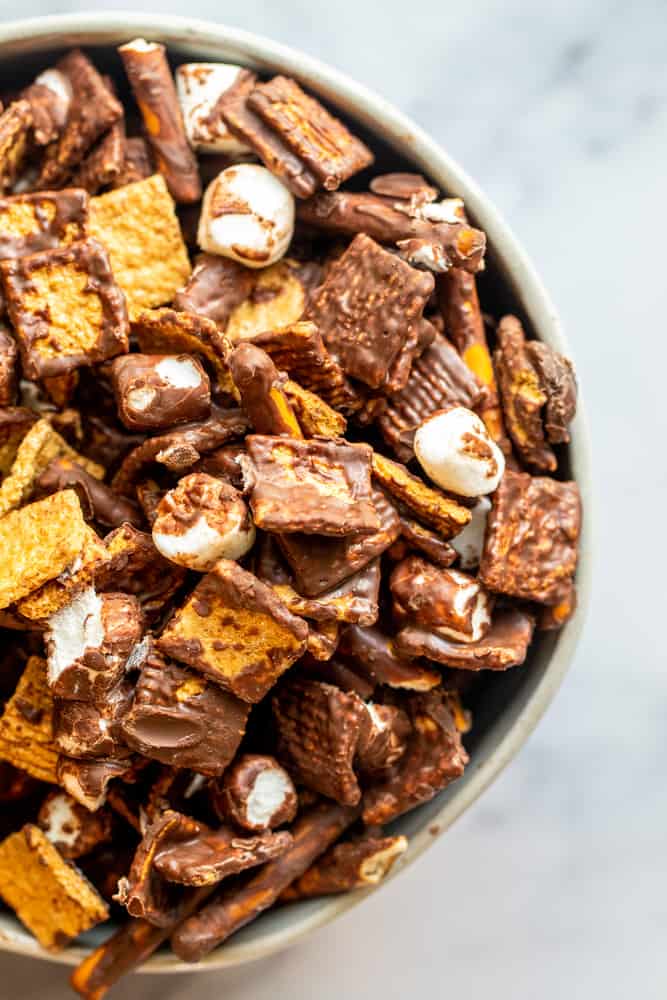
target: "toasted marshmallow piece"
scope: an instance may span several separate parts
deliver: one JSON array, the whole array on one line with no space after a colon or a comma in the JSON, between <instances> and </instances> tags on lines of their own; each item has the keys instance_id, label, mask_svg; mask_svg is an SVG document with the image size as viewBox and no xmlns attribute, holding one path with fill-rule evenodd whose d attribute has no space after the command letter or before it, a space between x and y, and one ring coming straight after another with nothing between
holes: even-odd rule
<instances>
[{"instance_id":1,"label":"toasted marshmallow piece","mask_svg":"<svg viewBox=\"0 0 667 1000\"><path fill-rule=\"evenodd\" d=\"M48 631L51 644L47 661L48 667L48 683L53 689L66 669L82 659L88 649L101 647L104 641L105 635L102 617L102 600L92 587L76 595L71 602L52 615L48 624Z\"/></svg>"},{"instance_id":2,"label":"toasted marshmallow piece","mask_svg":"<svg viewBox=\"0 0 667 1000\"><path fill-rule=\"evenodd\" d=\"M194 150L204 153L218 153L230 155L240 155L250 152L250 148L230 132L221 115L212 116L217 101L236 81L241 70L240 66L224 63L188 63L178 67L175 73L176 88L188 141Z\"/></svg>"},{"instance_id":3,"label":"toasted marshmallow piece","mask_svg":"<svg viewBox=\"0 0 667 1000\"><path fill-rule=\"evenodd\" d=\"M488 513L491 509L491 501L486 497L481 497L471 511L471 520L459 534L449 540L449 544L459 553L459 564L462 570L471 570L477 568L480 564L484 543Z\"/></svg>"},{"instance_id":4,"label":"toasted marshmallow piece","mask_svg":"<svg viewBox=\"0 0 667 1000\"><path fill-rule=\"evenodd\" d=\"M198 231L198 243L202 250L233 259L252 268L266 267L284 256L293 235L295 210L293 196L281 182L264 167L254 164L243 163L226 168L214 179L205 192Z\"/></svg>"},{"instance_id":5,"label":"toasted marshmallow piece","mask_svg":"<svg viewBox=\"0 0 667 1000\"><path fill-rule=\"evenodd\" d=\"M235 489L222 481L203 473L194 473L182 478L174 489L170 490L159 502L152 532L154 545L164 557L179 565L202 572L210 571L220 558L237 560L249 551L255 541L255 529L244 501Z\"/></svg>"},{"instance_id":6,"label":"toasted marshmallow piece","mask_svg":"<svg viewBox=\"0 0 667 1000\"><path fill-rule=\"evenodd\" d=\"M482 420L466 407L456 406L436 412L418 427L414 439L414 450L417 458L427 475L439 486L460 496L477 497L491 493L497 488L504 472L505 462L503 453L491 438Z\"/></svg>"}]
</instances>

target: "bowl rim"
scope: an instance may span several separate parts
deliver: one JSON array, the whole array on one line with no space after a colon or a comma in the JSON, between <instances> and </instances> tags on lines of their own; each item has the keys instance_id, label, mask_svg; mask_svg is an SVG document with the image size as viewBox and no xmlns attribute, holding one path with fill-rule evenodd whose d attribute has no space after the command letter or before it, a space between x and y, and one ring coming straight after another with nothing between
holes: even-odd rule
<instances>
[{"instance_id":1,"label":"bowl rim","mask_svg":"<svg viewBox=\"0 0 667 1000\"><path fill-rule=\"evenodd\" d=\"M462 196L472 217L486 232L492 259L517 298L535 334L554 348L571 356L556 310L529 257L492 202L460 166L426 132L392 104L352 78L301 51L252 32L201 19L148 12L113 10L43 16L6 22L0 25L0 51L11 48L11 55L68 45L112 45L136 35L193 50L217 49L219 58L295 75L309 88L350 114L415 163L446 190ZM231 940L196 965L185 964L169 953L153 955L138 971L149 973L193 972L233 966L273 955L352 908L412 863L473 803L518 752L553 699L571 663L590 601L593 550L590 527L592 519L591 461L589 436L580 386L578 414L573 427L569 455L573 476L580 488L585 513L577 573L578 607L574 616L558 634L543 673L531 690L522 690L481 740L463 778L433 800L441 805L410 838L409 852L378 887L305 905L301 917L255 940L253 935ZM91 949L78 943L55 955L45 951L13 917L0 914L0 950L73 965L89 954Z\"/></svg>"}]
</instances>

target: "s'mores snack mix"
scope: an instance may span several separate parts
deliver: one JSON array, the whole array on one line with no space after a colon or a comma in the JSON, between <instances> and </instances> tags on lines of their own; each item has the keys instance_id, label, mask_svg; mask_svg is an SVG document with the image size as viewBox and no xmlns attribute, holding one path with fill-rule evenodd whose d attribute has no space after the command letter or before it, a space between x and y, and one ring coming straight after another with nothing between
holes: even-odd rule
<instances>
[{"instance_id":1,"label":"s'mores snack mix","mask_svg":"<svg viewBox=\"0 0 667 1000\"><path fill-rule=\"evenodd\" d=\"M391 821L431 799L465 772L477 706L493 672L530 667L530 643L574 614L581 507L577 484L567 479L567 448L578 392L571 362L534 338L519 317L483 314L476 281L484 269L485 235L469 221L463 201L415 173L381 172L366 141L295 80L224 63L171 64L159 43L136 38L120 46L113 80L76 48L8 98L0 115L0 664L0 897L44 948L53 953L106 920L109 933L72 974L73 989L95 1000L164 944L186 962L197 962L270 907L377 885L409 848Z\"/></svg>"}]
</instances>

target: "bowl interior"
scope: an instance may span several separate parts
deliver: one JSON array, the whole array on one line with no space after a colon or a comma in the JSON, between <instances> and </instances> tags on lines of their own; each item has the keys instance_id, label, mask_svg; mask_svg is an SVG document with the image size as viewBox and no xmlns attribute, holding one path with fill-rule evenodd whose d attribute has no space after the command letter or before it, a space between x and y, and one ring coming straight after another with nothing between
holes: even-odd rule
<instances>
[{"instance_id":1,"label":"bowl interior","mask_svg":"<svg viewBox=\"0 0 667 1000\"><path fill-rule=\"evenodd\" d=\"M552 306L530 263L491 204L441 149L395 109L346 78L308 58L276 44L223 26L169 17L107 13L42 19L1 26L0 89L18 90L74 43L85 46L98 66L113 77L124 97L128 88L114 46L138 34L166 43L173 63L194 59L238 62L255 69L290 73L331 105L374 148L377 158L373 171L420 170L445 193L463 197L472 220L487 232L489 247L486 271L478 278L482 308L496 317L508 311L518 314L530 333L565 353L569 353ZM588 525L585 521L578 574L579 610L560 633L538 633L525 666L503 673L487 674L473 696L474 728L466 742L472 759L463 777L430 802L395 822L393 828L409 837L411 846L391 876L415 859L475 799L524 742L554 694L571 659L587 605L590 563ZM239 933L196 968L236 964L271 954L360 901L367 892L302 903L267 914ZM96 928L58 956L47 955L12 916L0 914L0 948L74 963L109 933L107 929ZM573 428L573 442L559 454L562 478L577 478L585 505L590 494L587 434L581 409ZM189 969L164 950L153 957L145 968L153 972ZM354 183L363 187L363 174Z\"/></svg>"}]
</instances>

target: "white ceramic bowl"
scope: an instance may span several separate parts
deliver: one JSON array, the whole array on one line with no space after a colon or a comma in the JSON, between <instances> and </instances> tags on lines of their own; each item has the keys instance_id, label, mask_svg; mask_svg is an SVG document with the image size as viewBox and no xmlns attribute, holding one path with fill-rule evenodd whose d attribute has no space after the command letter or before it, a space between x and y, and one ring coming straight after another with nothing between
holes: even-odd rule
<instances>
[{"instance_id":1,"label":"white ceramic bowl","mask_svg":"<svg viewBox=\"0 0 667 1000\"><path fill-rule=\"evenodd\" d=\"M281 72L296 77L303 85L335 107L381 146L381 166L422 171L446 193L461 196L474 223L486 231L489 248L485 286L495 308L516 310L536 336L558 350L570 354L554 308L531 262L492 204L466 174L431 138L391 105L354 81L308 56L270 40L218 24L156 14L109 12L73 14L0 24L1 75L7 88L30 78L31 71L51 65L51 54L74 45L93 47L93 54L122 75L112 47L137 35L165 43L174 58L237 62L265 72ZM469 765L463 777L430 802L397 821L393 826L409 838L409 849L391 874L392 879L413 861L466 810L519 750L554 696L573 657L588 602L592 556L590 534L590 460L587 434L581 404L568 450L569 473L581 488L585 513L578 573L579 607L575 616L560 632L538 634L526 666L489 678L488 687L477 709ZM366 891L302 903L265 914L196 966L184 965L166 950L157 954L143 967L146 972L169 972L203 970L234 965L272 955L364 900ZM48 955L11 915L0 913L0 949L75 965L109 932L98 928L58 955Z\"/></svg>"}]
</instances>

